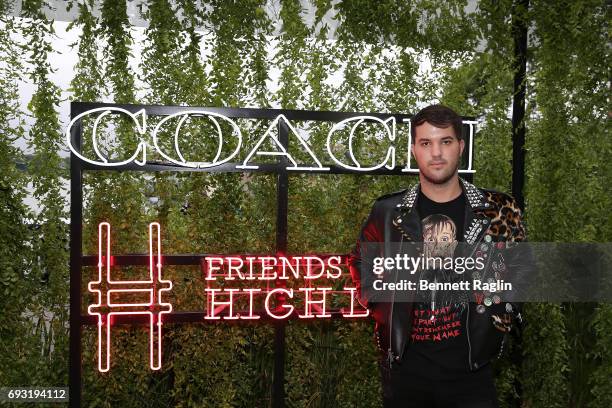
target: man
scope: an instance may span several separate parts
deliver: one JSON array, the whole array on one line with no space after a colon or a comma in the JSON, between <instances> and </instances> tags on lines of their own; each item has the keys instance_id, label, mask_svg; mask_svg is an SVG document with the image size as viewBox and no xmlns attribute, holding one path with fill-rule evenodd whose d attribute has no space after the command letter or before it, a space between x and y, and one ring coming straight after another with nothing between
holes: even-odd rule
<instances>
[{"instance_id":1,"label":"man","mask_svg":"<svg viewBox=\"0 0 612 408\"><path fill-rule=\"evenodd\" d=\"M453 110L441 105L431 105L418 112L411 120L412 153L419 169L419 183L410 189L385 195L377 199L368 218L362 228L358 242L349 259L351 274L358 289L358 300L369 309L376 322L376 340L381 353L380 362L385 407L497 407L498 403L490 361L500 354L505 339L514 321L520 321L520 304L504 300L490 292L473 291L449 292L412 290L407 298L396 298L396 292L391 295L378 293L373 282L379 279L394 282L411 275L396 269L384 275L372 274L372 262L376 254L392 258L405 248L414 256L456 256L457 243L465 244L465 253L480 258L483 263L471 278L498 279L509 270L518 276L523 273L529 260L514 256L505 249L526 238L517 202L507 194L478 188L457 176L465 143L462 136L462 120ZM431 282L455 281L460 277L458 268L450 271L439 268L422 267L412 276Z\"/></svg>"}]
</instances>

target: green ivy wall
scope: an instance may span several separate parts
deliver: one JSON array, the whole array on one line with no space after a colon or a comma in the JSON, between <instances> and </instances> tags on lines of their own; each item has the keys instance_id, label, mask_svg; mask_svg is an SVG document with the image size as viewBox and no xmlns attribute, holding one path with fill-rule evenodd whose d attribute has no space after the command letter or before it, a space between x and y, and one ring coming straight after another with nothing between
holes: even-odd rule
<instances>
[{"instance_id":1,"label":"green ivy wall","mask_svg":"<svg viewBox=\"0 0 612 408\"><path fill-rule=\"evenodd\" d=\"M510 191L512 143L511 136L512 69L511 0L479 1L473 11L466 1L345 0L334 5L338 27L332 42L322 21L332 7L332 0L310 0L315 22L306 26L300 1L280 1L275 9L283 30L275 36L265 0L210 1L205 9L188 0L148 0L140 10L147 24L137 64L131 63L135 39L124 1L71 1L78 16L70 25L81 34L75 46L78 58L71 84L72 100L154 104L355 111L410 112L437 100L482 121L476 136L475 184ZM68 384L68 261L67 194L63 186L68 174L57 151L64 149L58 111L61 89L50 80L54 27L42 11L43 1L23 0L22 19L7 15L11 2L0 0L0 372L0 386ZM536 1L516 12L529 24L526 137L526 218L530 241L561 242L607 242L612 235L610 180L609 91L609 8L604 1ZM157 219L163 224L164 252L274 252L275 180L270 175L156 174L152 175L100 172L85 176L84 253L96 250L96 223L111 221L115 253L145 251L147 223ZM94 329L84 329L83 404L94 407L207 406L270 406L273 365L273 328L263 325L217 325L169 326L164 339L164 369L153 374L146 366L146 332L125 327L116 330L111 373L97 373ZM608 304L528 304L523 338L515 338L496 365L498 390L503 407L611 407L612 399L612 306ZM285 388L288 407L381 407L371 323L327 321L307 325L292 321L287 328ZM415 182L413 177L311 176L290 176L289 252L348 252L374 199L382 193L402 189ZM167 268L168 278L183 282L175 295L175 310L194 310L204 302L199 271L187 268ZM128 124L117 120L114 132L126 142L115 154L126 153L137 141ZM24 77L36 86L26 111L19 104L18 84ZM241 120L248 147L266 128ZM186 126L194 136L191 151L208 153L202 130ZM317 149L325 143L325 129L312 125L309 142ZM419 56L425 53L432 59L432 72L419 71ZM22 203L29 190L39 204L35 212ZM276 93L268 90L272 73L278 76ZM24 169L26 150L14 141L25 139L30 156ZM130 277L142 271L127 268L122 273ZM212 35L205 35L198 29L205 26Z\"/></svg>"}]
</instances>

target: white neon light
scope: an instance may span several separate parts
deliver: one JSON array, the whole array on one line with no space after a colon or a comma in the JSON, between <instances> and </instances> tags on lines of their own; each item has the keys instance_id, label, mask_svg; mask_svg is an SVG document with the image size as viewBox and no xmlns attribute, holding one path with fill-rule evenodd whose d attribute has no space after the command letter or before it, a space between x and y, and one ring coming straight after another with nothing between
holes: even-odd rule
<instances>
[{"instance_id":1,"label":"white neon light","mask_svg":"<svg viewBox=\"0 0 612 408\"><path fill-rule=\"evenodd\" d=\"M278 278L276 268L278 261L276 257L270 256L264 256L260 257L261 265L261 275L258 280L274 280ZM267 275L267 271L273 271L273 274ZM266 261L270 262L269 266Z\"/></svg>"},{"instance_id":2,"label":"white neon light","mask_svg":"<svg viewBox=\"0 0 612 408\"><path fill-rule=\"evenodd\" d=\"M345 313L344 309L342 312L343 317L368 317L369 315L369 309L365 309L365 313L356 313L355 310L355 297L356 299L355 293L357 289L358 288L350 287L344 287L344 291L348 291L351 300L350 301L350 309L349 313Z\"/></svg>"},{"instance_id":3,"label":"white neon light","mask_svg":"<svg viewBox=\"0 0 612 408\"><path fill-rule=\"evenodd\" d=\"M205 280L216 280L216 277L213 276L213 272L222 270L223 260L223 258L219 257L206 257L205 260L207 266L206 267L206 275ZM212 262L216 262L220 264L220 266L213 266Z\"/></svg>"},{"instance_id":4,"label":"white neon light","mask_svg":"<svg viewBox=\"0 0 612 408\"><path fill-rule=\"evenodd\" d=\"M92 142L93 148L96 154L99 158L103 158L103 159L106 163L106 159L105 157L100 151L98 148L97 135L97 129L101 119L110 114L110 111L106 110L99 115L98 116L95 120L93 125L92 134Z\"/></svg>"},{"instance_id":5,"label":"white neon light","mask_svg":"<svg viewBox=\"0 0 612 408\"><path fill-rule=\"evenodd\" d=\"M328 258L327 263L329 267L336 270L338 274L332 274L328 268L327 272L327 277L331 279L339 279L342 274L342 269L337 265L341 265L341 257L339 256L331 256L329 257ZM332 261L334 261L337 263L332 263Z\"/></svg>"},{"instance_id":6,"label":"white neon light","mask_svg":"<svg viewBox=\"0 0 612 408\"><path fill-rule=\"evenodd\" d=\"M116 315L149 315L150 325L149 336L150 366L152 370L159 370L161 366L161 356L163 315L172 312L172 304L161 301L162 293L172 289L172 281L162 279L161 270L161 247L160 226L157 222L149 224L149 280L133 281L116 281L112 280L110 269L111 265L111 257L110 240L111 228L109 222L101 222L98 227L98 280L88 282L88 290L97 295L97 303L88 306L88 313L98 317L98 371L107 372L110 368L110 352L112 317ZM158 300L157 304L165 309L155 313L151 311L116 311L110 312L104 316L93 310L102 306L102 291L93 287L102 284L103 268L106 275L107 285L120 284L143 284L150 285L154 283L154 268L157 269L157 281L161 284L155 293L153 288L139 289L109 289L107 293L107 306L112 309L114 307L150 307ZM111 293L139 293L149 293L150 301L138 303L111 303ZM106 231L105 250L103 252L103 231ZM106 342L104 348L102 341L104 335ZM156 240L155 251L153 242L154 236ZM158 261L154 263L155 255ZM156 234L152 231L156 228ZM105 264L101 259L105 259Z\"/></svg>"},{"instance_id":7,"label":"white neon light","mask_svg":"<svg viewBox=\"0 0 612 408\"><path fill-rule=\"evenodd\" d=\"M104 107L89 110L78 115L69 122L65 132L65 139L70 151L83 161L95 165L109 167L119 166L127 164L133 161L137 164L143 166L146 162L146 144L140 136L138 146L135 153L128 159L121 161L109 162L107 158L102 155L97 145L97 128L101 118L99 116L94 123L92 138L95 153L101 161L97 161L87 158L74 148L70 135L72 127L78 121L86 116L96 112L102 112L101 116L105 116L113 112L119 112L127 115L136 123L137 131L139 135L144 135L146 128L146 113L144 109L140 110L134 114L122 108L114 107ZM142 160L139 161L135 159L142 153ZM142 126L138 121L140 116L142 120Z\"/></svg>"},{"instance_id":8,"label":"white neon light","mask_svg":"<svg viewBox=\"0 0 612 408\"><path fill-rule=\"evenodd\" d=\"M387 151L387 154L383 162L375 166L369 167L362 167L355 157L353 153L352 145L355 131L360 124L366 120L371 120L379 123L383 125L389 140L393 143L396 137L396 125L395 116L385 120L372 116L357 116L345 119L335 124L330 130L327 137L326 146L328 154L337 165L346 169L360 171L371 171L376 170L384 166L389 169L395 168L395 146L390 146ZM353 125L349 134L349 154L353 162L357 166L349 166L339 160L332 151L331 144L332 134L342 128L348 123L356 120L357 123ZM392 125L390 129L388 122ZM390 160L392 164L388 164Z\"/></svg>"},{"instance_id":9,"label":"white neon light","mask_svg":"<svg viewBox=\"0 0 612 408\"><path fill-rule=\"evenodd\" d=\"M298 318L320 318L331 317L332 314L326 313L326 293L332 290L332 287L315 288L310 287L306 288L299 288L299 290L305 293L305 298L304 302L305 310L305 315L298 314ZM315 290L322 292L322 299L318 300L312 300L311 295ZM313 314L311 311L311 306L317 305L320 304L321 314Z\"/></svg>"},{"instance_id":10,"label":"white neon light","mask_svg":"<svg viewBox=\"0 0 612 408\"><path fill-rule=\"evenodd\" d=\"M469 126L470 132L468 156L468 169L464 172L475 172L472 170L473 160L473 144L475 129L478 123L477 121L463 121L463 123L467 123Z\"/></svg>"},{"instance_id":11,"label":"white neon light","mask_svg":"<svg viewBox=\"0 0 612 408\"><path fill-rule=\"evenodd\" d=\"M223 320L232 320L239 319L239 316L233 314L233 302L234 304L233 295L234 293L239 291L241 289L233 288L224 289L212 288L206 288L205 291L210 300L209 303L208 313L203 317L207 320L218 320L222 317L215 315L218 313L217 306L224 306L219 309L229 307L229 311L228 316L223 316ZM215 301L215 293L220 291L219 295L228 293L229 300L225 301Z\"/></svg>"},{"instance_id":12,"label":"white neon light","mask_svg":"<svg viewBox=\"0 0 612 408\"><path fill-rule=\"evenodd\" d=\"M324 275L329 279L338 279L342 274L342 257L338 255L332 255L325 258L313 255L305 255L303 256L247 256L243 258L239 256L206 256L203 261L204 279L208 281L214 281L220 276L226 281L241 280L288 280L290 276L296 279L304 278L309 280L318 279ZM254 268L258 263L261 270L256 274ZM241 271L248 267L248 272Z\"/></svg>"},{"instance_id":13,"label":"white neon light","mask_svg":"<svg viewBox=\"0 0 612 408\"><path fill-rule=\"evenodd\" d=\"M300 279L300 262L302 258L301 256L295 256L290 258L283 257L279 257L282 267L282 273L279 279L288 280L289 276L287 274L287 269L291 270L291 273L295 279ZM295 269L293 263L295 261Z\"/></svg>"},{"instance_id":14,"label":"white neon light","mask_svg":"<svg viewBox=\"0 0 612 408\"><path fill-rule=\"evenodd\" d=\"M232 276L232 271L234 271L241 281L245 279L244 274L240 270L244 264L242 258L229 256L224 259L227 261L227 275L224 280L235 280L235 276ZM232 261L238 261L238 265L234 266Z\"/></svg>"},{"instance_id":15,"label":"white neon light","mask_svg":"<svg viewBox=\"0 0 612 408\"><path fill-rule=\"evenodd\" d=\"M172 281L162 279L162 270L161 237L161 228L159 223L155 222L149 224L149 252L151 276L154 267L153 262L154 257L153 246L153 230L155 226L157 232L156 237L156 250L155 252L157 260L157 281L166 286L157 290L157 300L160 306L164 306L168 309L159 311L157 321L157 355L156 364L153 366L153 357L151 354L151 368L154 370L159 370L161 366L162 329L163 321L163 315L168 314L172 312L172 304L167 302L162 302L162 292L166 292L172 290ZM151 343L151 353L153 353L153 343ZM153 341L153 336L151 336L151 341Z\"/></svg>"},{"instance_id":16,"label":"white neon light","mask_svg":"<svg viewBox=\"0 0 612 408\"><path fill-rule=\"evenodd\" d=\"M246 276L246 280L254 280L257 278L254 276L253 265L253 260L256 260L257 258L252 256L248 256L244 258L247 262L249 266L249 272L247 278Z\"/></svg>"},{"instance_id":17,"label":"white neon light","mask_svg":"<svg viewBox=\"0 0 612 408\"><path fill-rule=\"evenodd\" d=\"M249 293L249 315L245 316L240 315L240 319L245 319L243 320L252 319L260 319L260 315L254 315L253 313L254 295L257 291L257 293L261 292L261 288L246 288L242 290Z\"/></svg>"},{"instance_id":18,"label":"white neon light","mask_svg":"<svg viewBox=\"0 0 612 408\"><path fill-rule=\"evenodd\" d=\"M325 262L320 258L316 256L304 256L304 260L306 260L307 264L307 272L305 276L304 275L304 279L319 279L325 272L326 274L325 266ZM310 261L318 261L320 266L320 270L319 273L315 275L311 273L313 266Z\"/></svg>"},{"instance_id":19,"label":"white neon light","mask_svg":"<svg viewBox=\"0 0 612 408\"><path fill-rule=\"evenodd\" d=\"M238 154L242 145L242 134L236 122L227 116L204 110L188 110L164 117L154 128L152 136L154 149L166 160L178 166L194 168L208 168L218 166L231 160ZM134 162L141 166L147 163L147 145L143 138L147 128L146 111L142 109L134 114L120 107L103 107L89 110L78 115L70 121L65 132L65 138L70 151L83 161L97 166L112 167L121 166ZM396 121L394 116L384 120L372 116L356 116L343 120L332 127L328 133L326 144L327 153L336 165L345 169L366 172L381 168L394 169L396 164L396 148L393 144L396 139ZM258 169L259 165L249 164L254 155L264 156L285 156L291 164L286 170L315 171L330 171L329 167L324 167L310 147L287 118L282 114L276 117L243 162L235 167L241 169ZM139 140L137 148L132 156L123 161L109 161L98 146L98 128L102 119L113 112L127 115L135 122ZM212 121L217 131L218 144L214 159L210 162L186 160L180 149L179 142L180 132L184 123L190 116L206 116ZM383 161L376 166L364 167L357 160L354 153L353 142L357 128L366 120L378 122L383 125L388 139L392 142ZM93 160L86 157L74 148L70 135L72 127L85 116L100 112L93 124L92 140L93 150L99 160ZM275 135L277 126L280 120L284 121L316 165L312 166L300 166ZM348 165L337 158L332 151L331 140L333 133L349 123L354 121L349 134L348 147L349 155L354 165ZM159 147L158 134L162 125L176 116L181 116L174 132L174 147L178 160L171 157ZM223 133L218 118L229 122L238 141L237 146L231 154L223 160L219 160L222 152L223 140ZM474 173L473 162L474 135L478 121L463 120L462 123L469 125L468 162L468 169L459 169L459 173ZM418 168L413 168L411 162L412 137L410 119L402 119L408 126L408 149L406 166L400 170L405 173L419 173ZM268 136L279 150L275 151L258 151ZM136 159L142 154L141 160Z\"/></svg>"},{"instance_id":20,"label":"white neon light","mask_svg":"<svg viewBox=\"0 0 612 408\"><path fill-rule=\"evenodd\" d=\"M113 307L138 306L151 306L153 303L153 288L149 289L111 289L107 291L107 305ZM137 303L113 303L110 296L114 293L146 293L149 295L149 299L147 302Z\"/></svg>"},{"instance_id":21,"label":"white neon light","mask_svg":"<svg viewBox=\"0 0 612 408\"><path fill-rule=\"evenodd\" d=\"M306 171L319 170L329 170L329 167L324 167L305 141L285 116L281 114L274 119L268 128L244 160L242 165L235 166L238 168L245 169L258 169L260 166L249 164L249 163L255 154L265 156L285 156L293 164L285 169L290 170L301 170ZM316 167L311 166L309 167L299 166L293 157L280 142L275 135L277 126L280 120L283 120L287 125L292 133L289 134L294 134L299 142L316 164ZM259 151L259 149L267 137L271 138L276 146L281 151Z\"/></svg>"},{"instance_id":22,"label":"white neon light","mask_svg":"<svg viewBox=\"0 0 612 408\"><path fill-rule=\"evenodd\" d=\"M469 136L468 153L468 169L459 169L457 173L475 173L475 170L472 169L473 161L473 143L475 128L478 123L477 121L463 120L462 123L469 125L470 132ZM418 173L420 169L411 167L411 162L412 154L411 156L412 146L411 121L410 119L403 119L403 122L408 123L408 149L406 166L400 172L414 173Z\"/></svg>"},{"instance_id":23,"label":"white neon light","mask_svg":"<svg viewBox=\"0 0 612 408\"><path fill-rule=\"evenodd\" d=\"M102 235L103 226L106 231L106 236L107 240L106 245L106 253L105 258L106 262L107 276L111 275L110 274L110 223L104 222L99 224L98 229L98 261L97 265L98 269L98 279L95 281L90 281L88 285L88 290L91 292L96 294L97 299L97 303L88 306L88 314L97 316L98 324L98 370L101 372L108 372L110 365L110 338L107 342L106 353L104 357L102 353L102 342L103 322L102 313L94 312L93 309L102 306L102 295L101 290L92 288L101 284L102 280L102 269L105 265L102 261L103 257L102 242L103 242ZM110 323L107 329L108 334L107 339L110 334ZM110 321L110 317L106 316L107 321Z\"/></svg>"},{"instance_id":24,"label":"white neon light","mask_svg":"<svg viewBox=\"0 0 612 408\"><path fill-rule=\"evenodd\" d=\"M180 159L183 164L187 162L184 158L181 152L178 144L179 138L179 133L181 128L183 124L189 117L189 115L184 115L179 121L175 130L174 141L175 150ZM217 151L216 155L211 163L217 163L222 151L223 139L222 131L220 126L218 122L214 117L210 116L209 118L214 124L217 129L218 142Z\"/></svg>"},{"instance_id":25,"label":"white neon light","mask_svg":"<svg viewBox=\"0 0 612 408\"><path fill-rule=\"evenodd\" d=\"M231 119L226 116L216 113L204 110L188 110L170 115L161 120L154 129L152 137L155 148L160 155L169 161L180 166L195 168L205 168L214 167L227 162L237 155L242 145L242 134L237 124ZM182 118L179 122L175 131L174 142L175 149L180 161L174 159L162 151L158 143L158 134L162 125L173 118L179 116L183 116L188 117L189 115L204 116L210 117L217 128L219 141L217 154L212 162L190 161L185 160L180 151L178 144L178 137L181 126L186 119ZM220 161L218 159L220 155L223 138L218 122L213 117L220 118L230 123L233 128L232 134L235 133L238 140L237 146L231 155Z\"/></svg>"},{"instance_id":26,"label":"white neon light","mask_svg":"<svg viewBox=\"0 0 612 408\"><path fill-rule=\"evenodd\" d=\"M276 315L270 308L269 302L273 294L283 292L288 295L289 298L293 298L293 289L288 290L284 288L276 288L269 291L265 299L264 306L266 311L269 316L275 319L282 319L286 318L291 315L294 309L294 306L286 304L281 304L280 307L288 309L286 313L282 315Z\"/></svg>"},{"instance_id":27,"label":"white neon light","mask_svg":"<svg viewBox=\"0 0 612 408\"><path fill-rule=\"evenodd\" d=\"M353 126L352 127L349 135L348 144L349 154L352 159L354 164L358 167L360 168L361 166L357 161L355 158L353 148L353 144L354 134L357 127L365 120L362 118L356 121L358 122Z\"/></svg>"}]
</instances>

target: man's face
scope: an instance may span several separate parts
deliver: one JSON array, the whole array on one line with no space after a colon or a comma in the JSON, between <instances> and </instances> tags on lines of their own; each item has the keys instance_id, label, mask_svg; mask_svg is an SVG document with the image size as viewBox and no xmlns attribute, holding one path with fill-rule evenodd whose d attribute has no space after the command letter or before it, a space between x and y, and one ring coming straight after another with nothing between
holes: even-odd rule
<instances>
[{"instance_id":1,"label":"man's face","mask_svg":"<svg viewBox=\"0 0 612 408\"><path fill-rule=\"evenodd\" d=\"M460 163L460 159L464 148L464 144L463 140L458 140L453 127L441 128L436 127L427 122L425 122L415 128L415 139L412 152L421 173L428 181L434 184L443 184L452 178L457 171Z\"/></svg>"}]
</instances>

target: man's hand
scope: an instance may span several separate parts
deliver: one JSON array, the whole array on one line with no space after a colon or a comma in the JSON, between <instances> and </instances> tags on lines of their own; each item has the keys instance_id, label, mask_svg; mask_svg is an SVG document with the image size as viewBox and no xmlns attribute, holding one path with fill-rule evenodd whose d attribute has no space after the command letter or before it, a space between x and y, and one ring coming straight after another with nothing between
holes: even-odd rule
<instances>
[{"instance_id":1,"label":"man's hand","mask_svg":"<svg viewBox=\"0 0 612 408\"><path fill-rule=\"evenodd\" d=\"M494 327L498 330L505 333L510 332L512 327L512 317L510 314L506 313L507 314L503 314L501 318L497 315L492 315L493 323Z\"/></svg>"}]
</instances>

